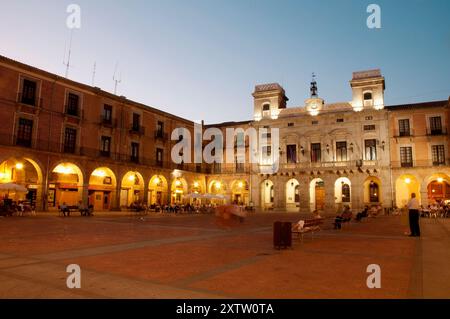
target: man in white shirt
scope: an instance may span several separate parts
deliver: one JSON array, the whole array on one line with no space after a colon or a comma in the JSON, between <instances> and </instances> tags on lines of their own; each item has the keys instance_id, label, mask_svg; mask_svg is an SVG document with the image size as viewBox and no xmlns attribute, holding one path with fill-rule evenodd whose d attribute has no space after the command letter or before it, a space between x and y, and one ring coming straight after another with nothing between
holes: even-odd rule
<instances>
[{"instance_id":1,"label":"man in white shirt","mask_svg":"<svg viewBox=\"0 0 450 319\"><path fill-rule=\"evenodd\" d=\"M411 193L411 198L409 201L407 205L409 212L409 221L411 233L409 236L414 237L420 237L419 216L419 208L420 206L415 193Z\"/></svg>"}]
</instances>

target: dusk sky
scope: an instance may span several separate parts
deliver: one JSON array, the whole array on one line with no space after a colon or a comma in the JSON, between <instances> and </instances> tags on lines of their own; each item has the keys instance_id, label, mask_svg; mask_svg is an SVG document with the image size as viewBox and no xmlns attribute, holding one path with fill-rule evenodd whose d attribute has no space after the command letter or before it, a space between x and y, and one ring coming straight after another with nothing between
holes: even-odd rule
<instances>
[{"instance_id":1,"label":"dusk sky","mask_svg":"<svg viewBox=\"0 0 450 319\"><path fill-rule=\"evenodd\" d=\"M114 89L113 75L116 62L122 75L117 94L192 120L203 120L207 123L252 119L253 102L251 94L256 84L278 82L284 87L289 98L288 106L301 106L308 95L312 71L316 73L320 96L327 102L351 101L349 82L353 71L380 68L386 79L385 104L400 104L422 101L448 99L450 92L450 0L382 1L378 0L362 1L352 0L316 1L219 0L139 1L10 1L0 0L0 54L63 76L65 71L63 61L65 46L69 42L70 32L66 25L67 7L72 2L81 6L81 28L74 31L69 79L91 85L93 66L96 61L95 85L112 93ZM368 29L366 6L376 2L381 8L381 29Z\"/></svg>"}]
</instances>

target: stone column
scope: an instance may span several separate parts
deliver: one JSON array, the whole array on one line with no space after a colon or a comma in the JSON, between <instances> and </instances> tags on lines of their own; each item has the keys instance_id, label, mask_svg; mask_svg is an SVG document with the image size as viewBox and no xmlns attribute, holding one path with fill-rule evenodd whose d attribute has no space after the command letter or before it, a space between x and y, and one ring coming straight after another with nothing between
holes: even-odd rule
<instances>
[{"instance_id":1,"label":"stone column","mask_svg":"<svg viewBox=\"0 0 450 319\"><path fill-rule=\"evenodd\" d=\"M310 213L310 187L309 183L310 183L308 176L300 176L302 177L298 177L299 185L299 189L300 205L299 212L302 213Z\"/></svg>"},{"instance_id":2,"label":"stone column","mask_svg":"<svg viewBox=\"0 0 450 319\"><path fill-rule=\"evenodd\" d=\"M429 206L428 196L428 192L426 189L425 191L421 191L420 193L421 197L421 205L425 207L427 207L428 204Z\"/></svg>"},{"instance_id":3,"label":"stone column","mask_svg":"<svg viewBox=\"0 0 450 319\"><path fill-rule=\"evenodd\" d=\"M281 209L285 209L286 207L286 191L285 186L283 183L283 178L280 176L275 176L274 178L273 176L274 190L274 208L279 210Z\"/></svg>"},{"instance_id":4,"label":"stone column","mask_svg":"<svg viewBox=\"0 0 450 319\"><path fill-rule=\"evenodd\" d=\"M359 173L358 175L351 179L351 195L352 209L354 212L358 212L362 210L364 203L364 189L363 180L360 175Z\"/></svg>"},{"instance_id":5,"label":"stone column","mask_svg":"<svg viewBox=\"0 0 450 319\"><path fill-rule=\"evenodd\" d=\"M116 187L115 195L114 199L112 203L112 210L115 210L120 211L120 198L121 188L121 184L118 180Z\"/></svg>"},{"instance_id":6,"label":"stone column","mask_svg":"<svg viewBox=\"0 0 450 319\"><path fill-rule=\"evenodd\" d=\"M149 190L149 183L145 183L145 180L144 182L144 190L143 190L144 192L143 201L149 205L149 200L148 196Z\"/></svg>"},{"instance_id":7,"label":"stone column","mask_svg":"<svg viewBox=\"0 0 450 319\"><path fill-rule=\"evenodd\" d=\"M334 184L335 180L334 175L329 175L323 178L324 182L325 192L325 213L330 214L334 214L335 212L336 207L335 202L335 196L334 192L335 186Z\"/></svg>"},{"instance_id":8,"label":"stone column","mask_svg":"<svg viewBox=\"0 0 450 319\"><path fill-rule=\"evenodd\" d=\"M81 192L81 199L84 205L87 206L88 206L88 192L89 184L83 184Z\"/></svg>"}]
</instances>

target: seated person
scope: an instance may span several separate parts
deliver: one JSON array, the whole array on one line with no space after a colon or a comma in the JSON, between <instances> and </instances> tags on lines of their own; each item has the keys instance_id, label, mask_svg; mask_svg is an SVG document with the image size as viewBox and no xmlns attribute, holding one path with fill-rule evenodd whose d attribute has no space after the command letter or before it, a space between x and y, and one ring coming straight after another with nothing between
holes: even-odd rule
<instances>
[{"instance_id":1,"label":"seated person","mask_svg":"<svg viewBox=\"0 0 450 319\"><path fill-rule=\"evenodd\" d=\"M312 213L313 215L313 219L320 219L322 218L319 211L318 210L314 210Z\"/></svg>"},{"instance_id":2,"label":"seated person","mask_svg":"<svg viewBox=\"0 0 450 319\"><path fill-rule=\"evenodd\" d=\"M88 210L85 204L81 201L79 201L79 203L78 208L82 216L87 216L88 212Z\"/></svg>"},{"instance_id":3,"label":"seated person","mask_svg":"<svg viewBox=\"0 0 450 319\"><path fill-rule=\"evenodd\" d=\"M60 207L60 209L64 216L66 216L66 212L68 217L69 215L70 217L70 211L66 203L64 201L63 203Z\"/></svg>"},{"instance_id":4,"label":"seated person","mask_svg":"<svg viewBox=\"0 0 450 319\"><path fill-rule=\"evenodd\" d=\"M305 220L300 220L292 226L292 231L298 231L302 230L305 222L303 221Z\"/></svg>"},{"instance_id":5,"label":"seated person","mask_svg":"<svg viewBox=\"0 0 450 319\"><path fill-rule=\"evenodd\" d=\"M369 207L366 205L363 210L364 211L362 211L358 213L357 214L355 219L358 221L359 221L363 220L361 219L368 216Z\"/></svg>"},{"instance_id":6,"label":"seated person","mask_svg":"<svg viewBox=\"0 0 450 319\"><path fill-rule=\"evenodd\" d=\"M350 207L347 205L346 205L342 214L336 216L334 224L334 229L341 229L342 223L350 221L352 217L352 213Z\"/></svg>"}]
</instances>

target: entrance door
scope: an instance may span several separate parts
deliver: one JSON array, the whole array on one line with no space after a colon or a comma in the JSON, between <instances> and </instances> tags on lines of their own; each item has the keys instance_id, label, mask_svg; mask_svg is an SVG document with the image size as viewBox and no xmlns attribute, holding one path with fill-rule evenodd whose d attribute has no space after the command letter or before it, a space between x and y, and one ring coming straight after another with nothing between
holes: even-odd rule
<instances>
[{"instance_id":1,"label":"entrance door","mask_svg":"<svg viewBox=\"0 0 450 319\"><path fill-rule=\"evenodd\" d=\"M93 206L94 204L94 209L95 211L99 211L103 210L103 192L96 191L94 194L94 201Z\"/></svg>"},{"instance_id":2,"label":"entrance door","mask_svg":"<svg viewBox=\"0 0 450 319\"><path fill-rule=\"evenodd\" d=\"M234 198L234 202L237 204L240 204L242 202L242 198L241 194L235 194Z\"/></svg>"},{"instance_id":3,"label":"entrance door","mask_svg":"<svg viewBox=\"0 0 450 319\"><path fill-rule=\"evenodd\" d=\"M104 192L103 195L103 210L107 210L106 211L110 209L110 194L112 193L108 192Z\"/></svg>"},{"instance_id":4,"label":"entrance door","mask_svg":"<svg viewBox=\"0 0 450 319\"><path fill-rule=\"evenodd\" d=\"M160 205L162 204L162 193L161 191L157 191L156 196L156 202L159 206Z\"/></svg>"},{"instance_id":5,"label":"entrance door","mask_svg":"<svg viewBox=\"0 0 450 319\"><path fill-rule=\"evenodd\" d=\"M324 186L316 186L315 189L315 209L318 210L324 210L325 198L325 193Z\"/></svg>"},{"instance_id":6,"label":"entrance door","mask_svg":"<svg viewBox=\"0 0 450 319\"><path fill-rule=\"evenodd\" d=\"M128 205L128 189L122 189L120 195L120 206L124 206L127 207Z\"/></svg>"}]
</instances>

